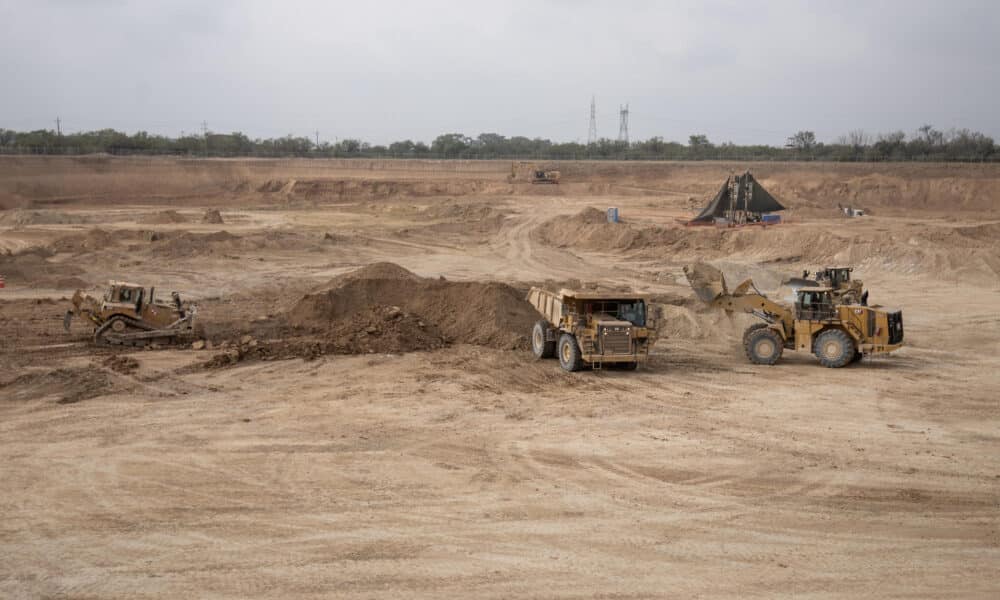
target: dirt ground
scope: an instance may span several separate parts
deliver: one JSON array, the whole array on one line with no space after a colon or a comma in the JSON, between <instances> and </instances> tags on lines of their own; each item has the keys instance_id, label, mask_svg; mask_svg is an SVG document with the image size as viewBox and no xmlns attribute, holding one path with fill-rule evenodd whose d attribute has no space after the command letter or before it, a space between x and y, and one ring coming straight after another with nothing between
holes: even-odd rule
<instances>
[{"instance_id":1,"label":"dirt ground","mask_svg":"<svg viewBox=\"0 0 1000 600\"><path fill-rule=\"evenodd\" d=\"M0 597L89 598L350 598L945 597L997 598L1000 589L1000 165L749 164L761 183L790 208L783 226L734 230L681 227L739 166L720 163L560 163L561 186L509 182L510 162L364 161L201 161L90 158L0 158L0 395ZM753 366L744 358L738 340L750 319L706 311L686 284L681 268L698 259L771 290L782 278L835 263L854 266L876 302L904 310L905 348L840 370L822 368L812 356L788 352L776 367ZM650 364L635 372L563 372L555 361L534 361L526 345L533 314L520 299L530 285L627 288L652 293L664 312ZM61 318L76 287L97 293L108 279L123 279L178 292L197 304L208 347L113 350L93 347L83 322L64 333ZM603 224L593 211L619 206L624 223ZM837 203L865 208L871 215L853 220L838 216Z\"/></svg>"}]
</instances>

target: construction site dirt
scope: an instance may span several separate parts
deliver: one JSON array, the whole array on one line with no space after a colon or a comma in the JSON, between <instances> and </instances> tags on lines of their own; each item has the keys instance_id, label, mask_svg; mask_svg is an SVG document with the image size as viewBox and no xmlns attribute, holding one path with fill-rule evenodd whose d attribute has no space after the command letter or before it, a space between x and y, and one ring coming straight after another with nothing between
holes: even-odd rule
<instances>
[{"instance_id":1,"label":"construction site dirt","mask_svg":"<svg viewBox=\"0 0 1000 600\"><path fill-rule=\"evenodd\" d=\"M106 598L280 597L548 597L997 596L1000 583L1000 165L553 162L559 185L512 181L510 161L232 160L0 157L0 448L0 597ZM827 266L851 266L870 292L870 303L902 308L907 323L904 347L839 369L821 368L808 352L787 353L774 367L747 363L739 341L752 316L711 310L692 293L682 267L708 261L734 282L749 277L766 292L784 279ZM539 316L523 298L530 287L646 292L660 311L651 356L637 371L591 370L569 373L530 353L531 328ZM77 287L98 296L112 279L179 294L198 309L198 343L121 349L93 345L93 328L78 318L65 333L62 318ZM782 225L738 228L685 227L730 173L748 169L787 208ZM864 216L846 219L837 204L863 208ZM621 223L607 223L608 207L618 207Z\"/></svg>"}]
</instances>

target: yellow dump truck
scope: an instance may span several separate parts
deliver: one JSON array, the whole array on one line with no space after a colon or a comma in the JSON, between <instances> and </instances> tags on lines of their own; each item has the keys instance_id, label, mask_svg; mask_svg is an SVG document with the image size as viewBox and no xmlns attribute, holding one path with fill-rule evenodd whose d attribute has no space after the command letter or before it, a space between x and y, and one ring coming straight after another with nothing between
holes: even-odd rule
<instances>
[{"instance_id":1,"label":"yellow dump truck","mask_svg":"<svg viewBox=\"0 0 1000 600\"><path fill-rule=\"evenodd\" d=\"M598 369L607 367L631 370L648 359L650 349L655 340L655 332L648 298L643 295L616 293L611 294L580 292L565 289L556 294L539 288L531 288L526 299L544 317L534 324L531 337L532 351L538 359L558 357L561 367L567 371L577 371L587 367Z\"/></svg>"}]
</instances>

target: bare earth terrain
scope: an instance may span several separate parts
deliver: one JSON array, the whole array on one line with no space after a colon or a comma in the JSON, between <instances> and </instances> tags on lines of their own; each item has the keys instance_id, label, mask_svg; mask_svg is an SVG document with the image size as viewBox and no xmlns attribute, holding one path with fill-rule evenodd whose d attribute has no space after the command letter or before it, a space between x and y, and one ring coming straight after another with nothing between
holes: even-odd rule
<instances>
[{"instance_id":1,"label":"bare earth terrain","mask_svg":"<svg viewBox=\"0 0 1000 600\"><path fill-rule=\"evenodd\" d=\"M562 163L559 187L509 182L510 162L362 161L257 161L0 157L0 322L0 597L89 598L350 598L943 597L997 598L1000 587L1000 165L749 164L762 184L791 209L783 226L734 230L681 227L740 165L717 163ZM706 260L736 279L751 276L765 289L805 269L848 264L871 290L871 302L904 309L905 348L843 369L823 369L812 356L790 352L773 368L749 364L739 345L748 318L708 312L687 286L681 267ZM530 285L627 288L652 293L663 311L652 362L637 372L563 372L556 361L534 361L526 345L535 314L521 299ZM123 279L180 293L197 304L209 347L118 350L92 347L86 323L62 331L62 316L77 286L98 294L108 279ZM595 211L619 206L624 223L607 225ZM838 217L837 203L866 208L870 217Z\"/></svg>"}]
</instances>

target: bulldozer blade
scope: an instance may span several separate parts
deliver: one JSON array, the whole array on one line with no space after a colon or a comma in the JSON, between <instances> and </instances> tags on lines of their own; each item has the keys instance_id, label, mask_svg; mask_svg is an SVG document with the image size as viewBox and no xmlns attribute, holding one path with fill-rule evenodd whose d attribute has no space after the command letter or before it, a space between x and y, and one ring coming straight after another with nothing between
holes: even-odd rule
<instances>
[{"instance_id":1,"label":"bulldozer blade","mask_svg":"<svg viewBox=\"0 0 1000 600\"><path fill-rule=\"evenodd\" d=\"M700 299L706 303L711 303L720 297L729 294L723 273L718 269L706 263L696 263L684 267L684 272L692 288Z\"/></svg>"}]
</instances>

